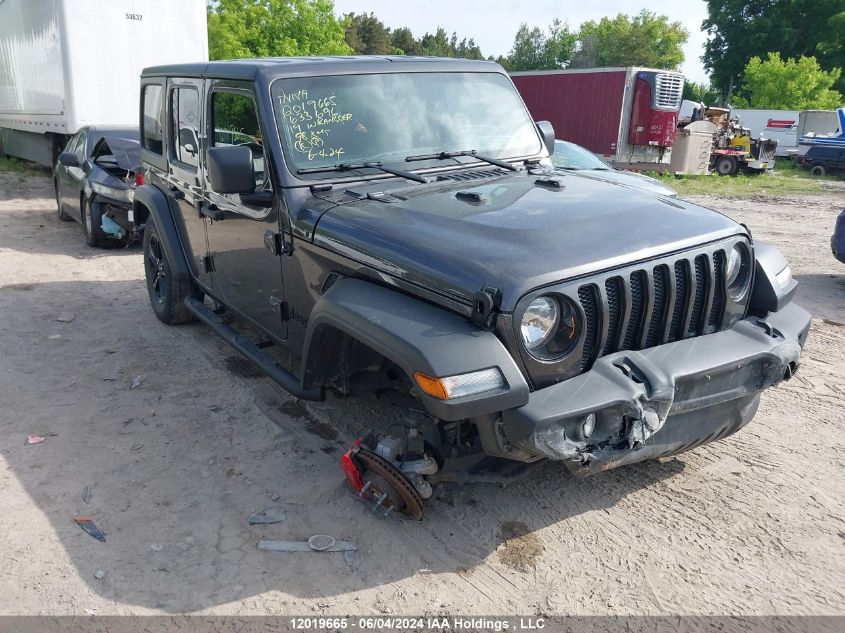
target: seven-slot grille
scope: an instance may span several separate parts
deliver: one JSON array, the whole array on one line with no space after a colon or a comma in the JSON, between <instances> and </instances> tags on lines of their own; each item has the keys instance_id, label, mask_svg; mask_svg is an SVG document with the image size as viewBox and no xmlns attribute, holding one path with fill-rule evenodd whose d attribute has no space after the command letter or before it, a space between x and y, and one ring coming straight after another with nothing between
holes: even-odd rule
<instances>
[{"instance_id":1,"label":"seven-slot grille","mask_svg":"<svg viewBox=\"0 0 845 633\"><path fill-rule=\"evenodd\" d=\"M609 276L601 283L584 283L577 288L578 299L584 311L585 340L581 360L581 372L589 369L597 358L621 350L636 350L718 331L722 328L725 308L724 267L726 254L722 249L709 253L694 253L671 262L659 261L646 264L616 275Z\"/></svg>"}]
</instances>

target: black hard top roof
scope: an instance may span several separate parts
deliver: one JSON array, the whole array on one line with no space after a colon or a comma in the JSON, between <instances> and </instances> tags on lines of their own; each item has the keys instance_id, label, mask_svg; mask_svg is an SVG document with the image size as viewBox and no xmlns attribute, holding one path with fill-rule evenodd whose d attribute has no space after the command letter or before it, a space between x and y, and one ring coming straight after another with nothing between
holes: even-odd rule
<instances>
[{"instance_id":1,"label":"black hard top roof","mask_svg":"<svg viewBox=\"0 0 845 633\"><path fill-rule=\"evenodd\" d=\"M471 71L490 72L503 72L500 66L490 61L431 57L391 56L328 56L324 57L287 57L244 59L165 65L145 68L142 72L143 77L163 76L184 77L203 77L252 80L258 76L306 76L414 71L443 72Z\"/></svg>"}]
</instances>

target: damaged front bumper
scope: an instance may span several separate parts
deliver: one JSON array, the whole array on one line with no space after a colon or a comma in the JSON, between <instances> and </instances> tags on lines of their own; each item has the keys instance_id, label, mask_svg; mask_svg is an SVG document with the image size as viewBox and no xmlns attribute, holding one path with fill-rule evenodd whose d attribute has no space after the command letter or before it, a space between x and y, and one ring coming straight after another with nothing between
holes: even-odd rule
<instances>
[{"instance_id":1,"label":"damaged front bumper","mask_svg":"<svg viewBox=\"0 0 845 633\"><path fill-rule=\"evenodd\" d=\"M521 453L563 461L575 474L586 474L648 459L677 453L729 435L748 423L756 412L761 391L793 376L812 320L808 312L796 305L790 304L765 318L748 317L726 331L670 343L640 351L622 351L598 359L590 371L556 385L533 392L525 406L503 412L500 436Z\"/></svg>"}]
</instances>

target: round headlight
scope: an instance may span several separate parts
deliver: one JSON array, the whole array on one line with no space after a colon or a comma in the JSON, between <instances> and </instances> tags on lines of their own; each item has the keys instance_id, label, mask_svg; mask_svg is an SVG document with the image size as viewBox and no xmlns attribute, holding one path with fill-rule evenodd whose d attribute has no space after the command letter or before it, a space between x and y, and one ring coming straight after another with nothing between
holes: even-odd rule
<instances>
[{"instance_id":1,"label":"round headlight","mask_svg":"<svg viewBox=\"0 0 845 633\"><path fill-rule=\"evenodd\" d=\"M559 316L559 310L557 300L547 296L541 296L531 302L523 315L520 328L524 344L528 350L535 350L541 347L551 339L555 332Z\"/></svg>"},{"instance_id":2,"label":"round headlight","mask_svg":"<svg viewBox=\"0 0 845 633\"><path fill-rule=\"evenodd\" d=\"M571 352L579 336L579 322L578 309L571 300L565 297L554 297L545 295L533 300L524 313L520 325L520 331L525 347L531 355L540 360L556 360Z\"/></svg>"},{"instance_id":3,"label":"round headlight","mask_svg":"<svg viewBox=\"0 0 845 633\"><path fill-rule=\"evenodd\" d=\"M749 252L743 244L739 243L734 245L728 255L725 276L725 283L729 297L734 301L740 301L747 292L751 276L750 271Z\"/></svg>"}]
</instances>

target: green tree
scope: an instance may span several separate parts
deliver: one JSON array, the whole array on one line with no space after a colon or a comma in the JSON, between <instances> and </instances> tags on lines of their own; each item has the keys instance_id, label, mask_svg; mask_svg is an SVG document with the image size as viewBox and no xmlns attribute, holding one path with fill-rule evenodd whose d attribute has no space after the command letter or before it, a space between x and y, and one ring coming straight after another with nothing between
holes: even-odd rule
<instances>
[{"instance_id":1,"label":"green tree","mask_svg":"<svg viewBox=\"0 0 845 633\"><path fill-rule=\"evenodd\" d=\"M249 57L314 55L338 55L349 54L351 50L344 40L344 28L334 17L332 0L219 0L206 8L210 59L227 59Z\"/></svg>"},{"instance_id":2,"label":"green tree","mask_svg":"<svg viewBox=\"0 0 845 633\"><path fill-rule=\"evenodd\" d=\"M769 51L777 51L785 58L816 57L822 69L845 68L845 0L707 0L708 17L704 21L701 28L709 34L702 60L712 79L728 100L736 86L741 84L744 70L752 56L764 57ZM845 93L845 78L840 77L837 89Z\"/></svg>"},{"instance_id":3,"label":"green tree","mask_svg":"<svg viewBox=\"0 0 845 633\"><path fill-rule=\"evenodd\" d=\"M552 70L566 67L572 58L575 49L576 37L569 29L568 24L556 18L544 33L539 27L529 28L527 24L521 24L515 36L514 43L507 57L500 61L510 71L536 70Z\"/></svg>"},{"instance_id":4,"label":"green tree","mask_svg":"<svg viewBox=\"0 0 845 633\"><path fill-rule=\"evenodd\" d=\"M810 109L834 109L842 104L843 98L841 94L831 88L841 75L841 70L837 68L829 72L822 70L815 58L802 56L798 60L790 59L782 60L779 53L771 51L765 61L755 56L750 59L743 72L743 81L740 94L732 99L732 106L746 108L799 110Z\"/></svg>"},{"instance_id":5,"label":"green tree","mask_svg":"<svg viewBox=\"0 0 845 633\"><path fill-rule=\"evenodd\" d=\"M816 45L816 51L821 66L826 69L840 68L845 70L845 2L842 2L842 11L829 16L824 26L820 31L820 40ZM839 91L845 94L845 76L841 76L834 87Z\"/></svg>"},{"instance_id":6,"label":"green tree","mask_svg":"<svg viewBox=\"0 0 845 633\"><path fill-rule=\"evenodd\" d=\"M633 17L620 13L614 18L603 17L599 22L589 21L582 24L578 35L579 45L571 66L582 68L612 66L643 66L673 70L678 68L684 62L683 46L689 38L689 33L680 22L670 22L666 16L657 14L643 9L639 14Z\"/></svg>"},{"instance_id":7,"label":"green tree","mask_svg":"<svg viewBox=\"0 0 845 633\"><path fill-rule=\"evenodd\" d=\"M718 89L708 84L692 82L687 81L684 85L682 99L689 100L708 105L713 105L719 102L721 95Z\"/></svg>"},{"instance_id":8,"label":"green tree","mask_svg":"<svg viewBox=\"0 0 845 633\"><path fill-rule=\"evenodd\" d=\"M442 27L438 27L434 34L426 33L420 38L420 42L421 54L427 56L451 57L455 55L450 54L452 51L447 33Z\"/></svg>"},{"instance_id":9,"label":"green tree","mask_svg":"<svg viewBox=\"0 0 845 633\"><path fill-rule=\"evenodd\" d=\"M484 57L479 46L475 42L473 38L468 39L464 38L457 45L455 51L455 56L460 58L471 59L484 59Z\"/></svg>"},{"instance_id":10,"label":"green tree","mask_svg":"<svg viewBox=\"0 0 845 633\"><path fill-rule=\"evenodd\" d=\"M368 14L360 14L350 13L344 16L343 21L345 40L355 54L374 55L394 54L395 48L391 40L390 30L372 12Z\"/></svg>"},{"instance_id":11,"label":"green tree","mask_svg":"<svg viewBox=\"0 0 845 633\"><path fill-rule=\"evenodd\" d=\"M413 35L410 29L406 27L402 27L394 30L391 35L391 41L393 46L397 53L408 55L422 55L422 48L419 42Z\"/></svg>"}]
</instances>

